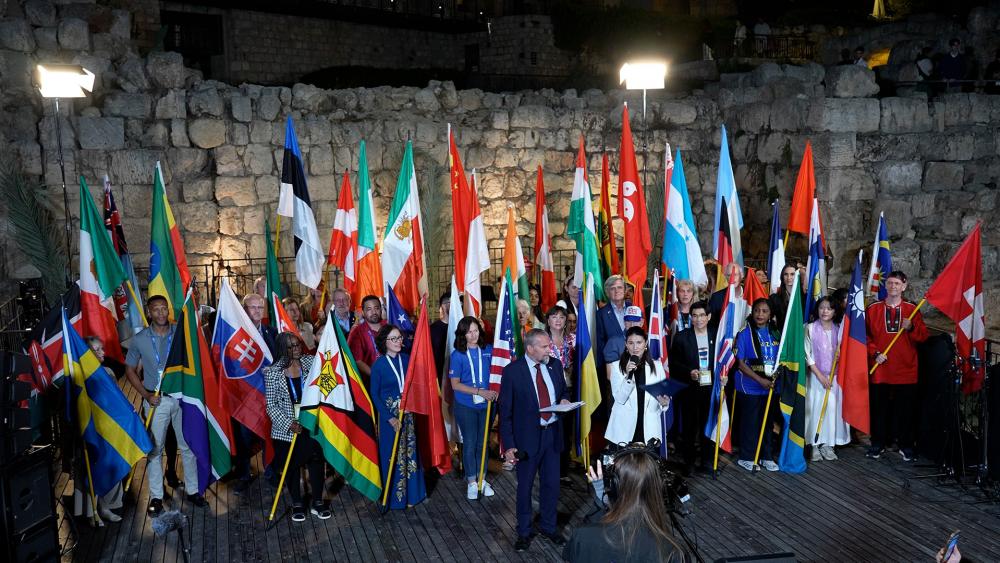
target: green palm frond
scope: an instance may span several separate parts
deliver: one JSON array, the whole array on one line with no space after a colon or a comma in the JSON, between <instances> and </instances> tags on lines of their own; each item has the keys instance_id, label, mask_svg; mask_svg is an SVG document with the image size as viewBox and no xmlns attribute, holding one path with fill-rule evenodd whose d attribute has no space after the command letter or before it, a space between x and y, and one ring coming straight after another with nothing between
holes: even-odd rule
<instances>
[{"instance_id":1,"label":"green palm frond","mask_svg":"<svg viewBox=\"0 0 1000 563\"><path fill-rule=\"evenodd\" d=\"M421 164L417 168L422 177L419 182L421 203L424 226L424 249L428 280L428 290L430 298L428 309L436 310L437 296L441 293L440 288L445 287L451 282L447 279L441 280L441 271L442 251L445 247L450 230L451 223L447 214L450 210L449 188L447 184L448 178L444 164L425 150L414 150L414 159Z\"/></svg>"}]
</instances>

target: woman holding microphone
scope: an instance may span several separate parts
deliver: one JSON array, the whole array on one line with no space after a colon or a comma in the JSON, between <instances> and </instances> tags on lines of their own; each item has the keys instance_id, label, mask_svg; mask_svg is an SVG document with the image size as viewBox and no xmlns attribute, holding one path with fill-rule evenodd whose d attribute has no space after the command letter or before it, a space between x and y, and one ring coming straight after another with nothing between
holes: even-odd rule
<instances>
[{"instance_id":1,"label":"woman holding microphone","mask_svg":"<svg viewBox=\"0 0 1000 563\"><path fill-rule=\"evenodd\" d=\"M646 443L652 438L663 439L660 413L669 407L670 399L667 395L652 397L642 387L663 381L666 377L662 365L649 357L647 347L647 334L640 326L633 326L625 331L625 350L618 362L611 364L610 377L612 394L614 398L605 437L611 443L617 445L639 442Z\"/></svg>"}]
</instances>

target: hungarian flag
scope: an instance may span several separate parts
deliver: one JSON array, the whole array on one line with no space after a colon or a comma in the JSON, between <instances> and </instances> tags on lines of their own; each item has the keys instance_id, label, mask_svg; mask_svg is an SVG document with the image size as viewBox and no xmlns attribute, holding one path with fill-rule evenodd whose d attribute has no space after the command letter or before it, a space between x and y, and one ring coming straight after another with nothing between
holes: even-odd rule
<instances>
[{"instance_id":1,"label":"hungarian flag","mask_svg":"<svg viewBox=\"0 0 1000 563\"><path fill-rule=\"evenodd\" d=\"M78 333L83 330L80 302L80 286L73 283L60 298L58 306L52 307L27 335L25 341L25 353L30 356L33 367L33 387L39 392L43 392L54 384L59 384L64 376L63 365L64 348L63 343L62 318L64 309L69 320Z\"/></svg>"},{"instance_id":2,"label":"hungarian flag","mask_svg":"<svg viewBox=\"0 0 1000 563\"><path fill-rule=\"evenodd\" d=\"M517 233L514 205L508 203L508 219L502 268L503 271L510 271L514 281L515 296L519 299L529 300L529 285L522 248Z\"/></svg>"},{"instance_id":3,"label":"hungarian flag","mask_svg":"<svg viewBox=\"0 0 1000 563\"><path fill-rule=\"evenodd\" d=\"M232 438L231 417L222 400L220 383L212 366L211 355L196 312L196 304L189 295L178 318L178 326L167 357L161 388L162 394L179 399L183 420L183 437L196 459L198 493L203 494L209 485L228 473L231 468L231 457L234 452Z\"/></svg>"},{"instance_id":4,"label":"hungarian flag","mask_svg":"<svg viewBox=\"0 0 1000 563\"><path fill-rule=\"evenodd\" d=\"M475 184L475 173L471 184L467 181L452 131L449 125L449 155L453 221L455 268L459 292L465 292L466 313L479 317L482 303L480 280L480 274L489 269L490 265L482 213L478 200Z\"/></svg>"},{"instance_id":5,"label":"hungarian flag","mask_svg":"<svg viewBox=\"0 0 1000 563\"><path fill-rule=\"evenodd\" d=\"M275 252L275 248L272 242L268 221L266 219L264 225L266 248L266 272L265 279L266 283L265 296L265 300L268 304L266 321L273 326L277 327L280 319L277 315L277 307L280 303L282 298L282 292L279 265L276 258Z\"/></svg>"},{"instance_id":6,"label":"hungarian flag","mask_svg":"<svg viewBox=\"0 0 1000 563\"><path fill-rule=\"evenodd\" d=\"M547 312L558 301L558 293L553 261L547 209L544 189L542 167L539 165L537 172L535 208L535 223L533 277L541 287L540 298L542 309Z\"/></svg>"},{"instance_id":7,"label":"hungarian flag","mask_svg":"<svg viewBox=\"0 0 1000 563\"><path fill-rule=\"evenodd\" d=\"M883 282L892 270L892 262L890 244L884 213L880 213L873 246L871 263L866 282L866 296L876 295L877 300L884 300L887 294Z\"/></svg>"},{"instance_id":8,"label":"hungarian flag","mask_svg":"<svg viewBox=\"0 0 1000 563\"><path fill-rule=\"evenodd\" d=\"M420 302L420 311L408 371L400 401L400 410L425 416L424 434L427 440L421 449L427 456L425 467L435 467L442 476L451 470L451 455L441 410L441 401L429 328L426 300Z\"/></svg>"},{"instance_id":9,"label":"hungarian flag","mask_svg":"<svg viewBox=\"0 0 1000 563\"><path fill-rule=\"evenodd\" d=\"M139 284L125 238L121 218L112 193L109 177L104 175L104 225L125 272L126 282L116 290L114 296L116 311L116 316L119 322L119 334L123 339L127 339L145 327L145 318L138 299Z\"/></svg>"},{"instance_id":10,"label":"hungarian flag","mask_svg":"<svg viewBox=\"0 0 1000 563\"><path fill-rule=\"evenodd\" d=\"M509 270L506 270L501 284L494 330L493 350L490 369L490 389L499 392L502 380L503 370L507 365L516 360L523 351L517 319L516 305L512 295L513 291ZM454 331L449 326L449 332Z\"/></svg>"},{"instance_id":11,"label":"hungarian flag","mask_svg":"<svg viewBox=\"0 0 1000 563\"><path fill-rule=\"evenodd\" d=\"M781 272L786 263L785 249L779 215L778 202L776 201L772 203L773 211L772 223L769 247L767 270L769 277L770 292L775 293L781 286Z\"/></svg>"},{"instance_id":12,"label":"hungarian flag","mask_svg":"<svg viewBox=\"0 0 1000 563\"><path fill-rule=\"evenodd\" d=\"M373 404L360 378L357 366L338 323L333 321L333 315L328 315L325 328L317 346L317 352L310 371L303 382L303 393L299 417L300 423L320 445L326 460L350 485L370 500L377 501L381 496L381 482Z\"/></svg>"},{"instance_id":13,"label":"hungarian flag","mask_svg":"<svg viewBox=\"0 0 1000 563\"><path fill-rule=\"evenodd\" d=\"M182 239L166 195L160 163L157 161L155 168L151 224L149 281L147 289L147 296L160 295L167 299L169 306L170 320L174 321L179 313L188 288L191 282L191 276L187 264Z\"/></svg>"},{"instance_id":14,"label":"hungarian flag","mask_svg":"<svg viewBox=\"0 0 1000 563\"><path fill-rule=\"evenodd\" d=\"M664 238L663 242L662 261L668 272L672 271L676 279L690 280L697 286L707 284L708 280L699 242L680 151L678 148L676 156L671 162L672 169L666 202Z\"/></svg>"},{"instance_id":15,"label":"hungarian flag","mask_svg":"<svg viewBox=\"0 0 1000 563\"><path fill-rule=\"evenodd\" d=\"M818 201L814 199L811 214L811 218L809 233L809 253L807 261L806 292L806 298L804 310L804 321L808 320L809 316L817 301L827 293L827 282L826 259L823 241L822 226L820 222Z\"/></svg>"},{"instance_id":16,"label":"hungarian flag","mask_svg":"<svg viewBox=\"0 0 1000 563\"><path fill-rule=\"evenodd\" d=\"M612 275L620 274L621 269L612 219L613 215L610 202L610 180L609 161L607 153L602 153L602 171L600 191L600 210L598 215L597 228L598 238L600 245L601 278L606 279Z\"/></svg>"},{"instance_id":17,"label":"hungarian flag","mask_svg":"<svg viewBox=\"0 0 1000 563\"><path fill-rule=\"evenodd\" d=\"M296 277L301 284L313 289L317 288L322 279L325 255L322 249L308 191L301 152L297 140L291 115L286 121L285 141L278 209L277 214L292 218L292 230L294 241L296 264Z\"/></svg>"},{"instance_id":18,"label":"hungarian flag","mask_svg":"<svg viewBox=\"0 0 1000 563\"><path fill-rule=\"evenodd\" d=\"M361 140L359 150L358 175L358 218L357 251L357 280L352 296L352 300L355 306L359 306L365 296L371 295L378 296L382 294L384 285L381 265L377 248L376 225L371 184L367 162L365 141Z\"/></svg>"},{"instance_id":19,"label":"hungarian flag","mask_svg":"<svg viewBox=\"0 0 1000 563\"><path fill-rule=\"evenodd\" d=\"M358 253L358 218L354 206L348 174L345 170L340 190L331 237L328 264L337 268L343 273L343 284L346 291L354 297L354 291L357 277L356 268L356 261ZM360 304L360 297L353 302Z\"/></svg>"},{"instance_id":20,"label":"hungarian flag","mask_svg":"<svg viewBox=\"0 0 1000 563\"><path fill-rule=\"evenodd\" d=\"M713 244L713 255L723 269L730 262L734 261L743 266L743 256L740 231L744 224L729 152L726 130L724 124L721 128L721 142L717 181L714 219Z\"/></svg>"},{"instance_id":21,"label":"hungarian flag","mask_svg":"<svg viewBox=\"0 0 1000 563\"><path fill-rule=\"evenodd\" d=\"M966 394L980 390L983 384L987 357L985 353L985 320L982 281L981 223L978 223L925 294L925 299L956 323L956 346L958 355L963 361L962 391Z\"/></svg>"},{"instance_id":22,"label":"hungarian flag","mask_svg":"<svg viewBox=\"0 0 1000 563\"><path fill-rule=\"evenodd\" d=\"M627 105L623 105L623 125L620 152L618 215L624 222L624 277L635 289L632 301L635 306L644 308L643 295L642 291L647 275L647 264L648 254L652 251L645 196L638 170L628 112Z\"/></svg>"},{"instance_id":23,"label":"hungarian flag","mask_svg":"<svg viewBox=\"0 0 1000 563\"><path fill-rule=\"evenodd\" d=\"M843 419L851 426L866 434L870 433L868 380L869 370L867 350L866 309L864 298L864 288L861 271L863 251L859 250L851 278L846 310L842 323L842 336L838 353L836 381L843 390Z\"/></svg>"},{"instance_id":24,"label":"hungarian flag","mask_svg":"<svg viewBox=\"0 0 1000 563\"><path fill-rule=\"evenodd\" d=\"M81 297L81 306L84 334L99 336L103 340L107 356L123 362L124 360L118 334L116 309L114 299L115 292L127 279L120 260L104 227L104 222L93 201L84 177L80 176L80 221L79 266Z\"/></svg>"},{"instance_id":25,"label":"hungarian flag","mask_svg":"<svg viewBox=\"0 0 1000 563\"><path fill-rule=\"evenodd\" d=\"M404 309L411 312L416 310L421 297L427 294L427 284L423 242L423 221L421 217L419 194L413 160L412 141L407 141L394 196L390 210L386 229L383 238L382 267L385 281L394 291Z\"/></svg>"},{"instance_id":26,"label":"hungarian flag","mask_svg":"<svg viewBox=\"0 0 1000 563\"><path fill-rule=\"evenodd\" d=\"M812 153L811 142L807 141L794 189L787 231L803 234L808 234L810 229L811 216L816 187Z\"/></svg>"},{"instance_id":27,"label":"hungarian flag","mask_svg":"<svg viewBox=\"0 0 1000 563\"><path fill-rule=\"evenodd\" d=\"M570 205L570 210L565 233L574 240L576 249L574 278L576 286L582 289L585 282L594 284L593 290L597 300L605 300L598 247L598 240L594 218L592 193L587 176L583 137L581 134L576 164L574 182ZM589 278L585 278L585 274L589 274Z\"/></svg>"},{"instance_id":28,"label":"hungarian flag","mask_svg":"<svg viewBox=\"0 0 1000 563\"><path fill-rule=\"evenodd\" d=\"M780 401L780 408L785 422L778 464L782 471L790 473L800 473L805 471L806 467L804 455L805 415L806 404L805 395L809 370L806 361L804 340L805 336L802 307L802 295L799 289L799 277L796 275L780 341L777 358L780 365L786 369L783 380Z\"/></svg>"}]
</instances>

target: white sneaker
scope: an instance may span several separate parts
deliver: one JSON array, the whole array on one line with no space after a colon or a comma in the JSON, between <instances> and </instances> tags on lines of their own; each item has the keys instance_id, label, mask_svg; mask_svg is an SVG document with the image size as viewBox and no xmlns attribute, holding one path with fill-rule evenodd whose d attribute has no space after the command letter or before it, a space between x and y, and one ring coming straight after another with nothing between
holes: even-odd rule
<instances>
[{"instance_id":1,"label":"white sneaker","mask_svg":"<svg viewBox=\"0 0 1000 563\"><path fill-rule=\"evenodd\" d=\"M838 458L832 446L823 446L819 449L823 459L830 461L837 460Z\"/></svg>"},{"instance_id":2,"label":"white sneaker","mask_svg":"<svg viewBox=\"0 0 1000 563\"><path fill-rule=\"evenodd\" d=\"M495 491L494 491L489 483L484 480L483 483L483 495L486 497L491 497L495 495Z\"/></svg>"},{"instance_id":3,"label":"white sneaker","mask_svg":"<svg viewBox=\"0 0 1000 563\"><path fill-rule=\"evenodd\" d=\"M99 513L102 519L108 522L116 523L121 521L123 519L113 512L108 509L104 508L100 508Z\"/></svg>"},{"instance_id":4,"label":"white sneaker","mask_svg":"<svg viewBox=\"0 0 1000 563\"><path fill-rule=\"evenodd\" d=\"M476 500L478 497L478 490L477 483L473 481L467 484L467 500Z\"/></svg>"},{"instance_id":5,"label":"white sneaker","mask_svg":"<svg viewBox=\"0 0 1000 563\"><path fill-rule=\"evenodd\" d=\"M754 469L754 465L751 461L747 460L738 460L737 464L744 469L753 473Z\"/></svg>"},{"instance_id":6,"label":"white sneaker","mask_svg":"<svg viewBox=\"0 0 1000 563\"><path fill-rule=\"evenodd\" d=\"M820 461L824 459L821 453L821 446L813 446L810 458L810 461L815 462Z\"/></svg>"},{"instance_id":7,"label":"white sneaker","mask_svg":"<svg viewBox=\"0 0 1000 563\"><path fill-rule=\"evenodd\" d=\"M760 465L766 470L771 472L775 472L779 470L778 464L771 460L763 460Z\"/></svg>"}]
</instances>

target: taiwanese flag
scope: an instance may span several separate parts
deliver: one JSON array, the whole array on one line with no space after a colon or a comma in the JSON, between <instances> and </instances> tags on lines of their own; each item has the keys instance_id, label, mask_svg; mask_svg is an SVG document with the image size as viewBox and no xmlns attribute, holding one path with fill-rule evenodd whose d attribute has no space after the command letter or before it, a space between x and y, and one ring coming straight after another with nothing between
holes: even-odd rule
<instances>
[{"instance_id":1,"label":"taiwanese flag","mask_svg":"<svg viewBox=\"0 0 1000 563\"><path fill-rule=\"evenodd\" d=\"M963 392L968 393L980 390L984 381L985 359L985 321L982 280L981 226L978 222L976 226L926 293L925 299L956 323L956 346L958 355L961 359L965 376L962 381Z\"/></svg>"},{"instance_id":2,"label":"taiwanese flag","mask_svg":"<svg viewBox=\"0 0 1000 563\"><path fill-rule=\"evenodd\" d=\"M645 197L638 171L627 106L623 107L623 126L620 153L618 213L624 224L625 264L623 270L626 280L634 286L633 305L644 308L642 291L647 275L647 258L652 249Z\"/></svg>"},{"instance_id":3,"label":"taiwanese flag","mask_svg":"<svg viewBox=\"0 0 1000 563\"><path fill-rule=\"evenodd\" d=\"M408 372L400 401L400 411L410 412L425 416L423 428L426 432L427 441L421 446L421 452L429 458L425 466L434 466L442 476L451 470L451 454L441 409L441 399L427 317L426 300L422 300Z\"/></svg>"},{"instance_id":4,"label":"taiwanese flag","mask_svg":"<svg viewBox=\"0 0 1000 563\"><path fill-rule=\"evenodd\" d=\"M842 323L842 335L838 356L837 371L835 377L843 392L842 418L851 426L866 434L870 433L868 380L868 366L865 304L861 268L863 251L859 251L851 279L846 311Z\"/></svg>"},{"instance_id":5,"label":"taiwanese flag","mask_svg":"<svg viewBox=\"0 0 1000 563\"><path fill-rule=\"evenodd\" d=\"M222 389L222 403L232 416L265 442L265 462L269 463L273 454L270 435L271 422L266 412L266 397L263 371L274 361L262 337L244 310L232 289L227 277L222 279L215 327L212 340L212 353Z\"/></svg>"}]
</instances>

